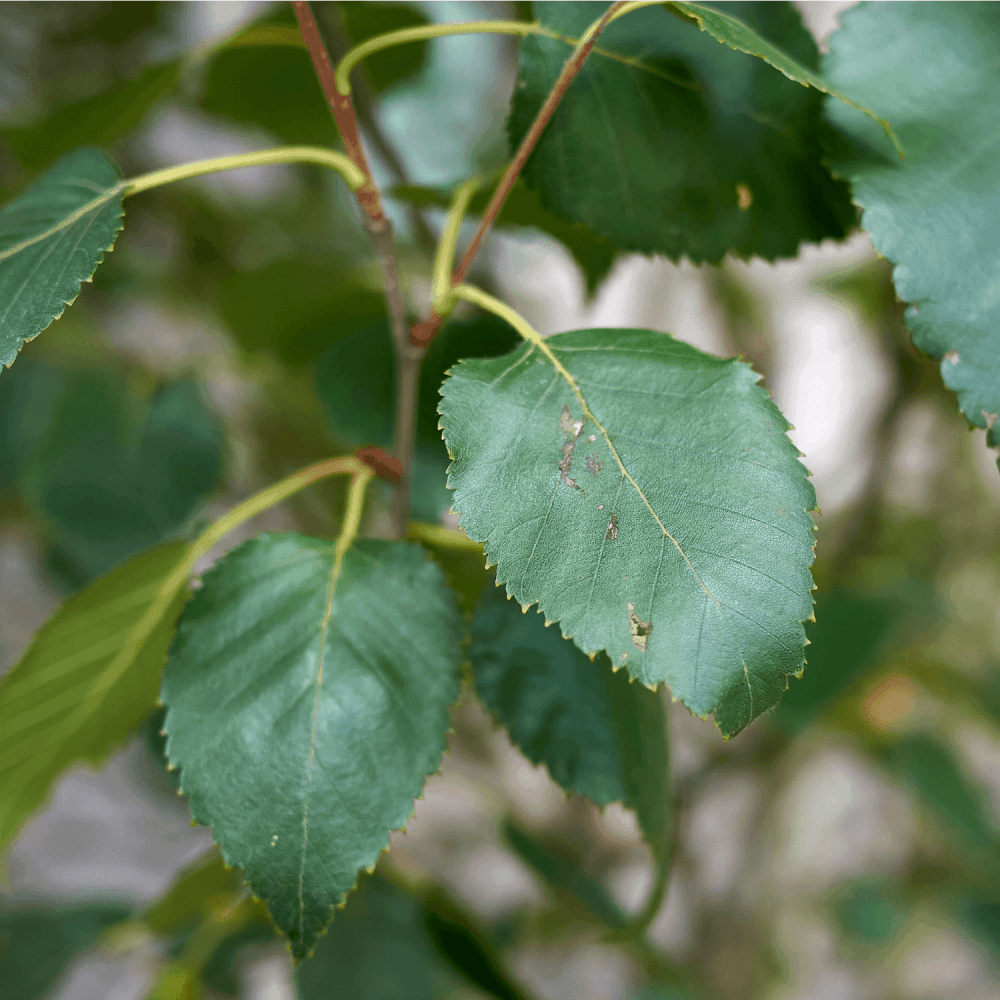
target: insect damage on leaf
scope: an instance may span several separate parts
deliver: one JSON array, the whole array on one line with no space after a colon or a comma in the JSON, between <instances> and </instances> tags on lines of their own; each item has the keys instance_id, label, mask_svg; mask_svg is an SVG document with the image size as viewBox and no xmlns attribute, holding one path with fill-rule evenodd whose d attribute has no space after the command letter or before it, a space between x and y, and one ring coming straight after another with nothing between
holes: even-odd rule
<instances>
[{"instance_id":1,"label":"insect damage on leaf","mask_svg":"<svg viewBox=\"0 0 1000 1000\"><path fill-rule=\"evenodd\" d=\"M617 538L618 530L618 519L616 513L611 513L607 527L605 536L605 540L613 540Z\"/></svg>"},{"instance_id":2,"label":"insect damage on leaf","mask_svg":"<svg viewBox=\"0 0 1000 1000\"><path fill-rule=\"evenodd\" d=\"M635 605L630 602L626 605L629 613L629 628L633 643L640 651L645 652L649 636L652 630L652 621L644 621L635 614Z\"/></svg>"},{"instance_id":3,"label":"insect damage on leaf","mask_svg":"<svg viewBox=\"0 0 1000 1000\"><path fill-rule=\"evenodd\" d=\"M561 480L574 489L580 489L576 481L569 476L571 470L574 451L584 424L583 420L574 420L569 409L568 405L564 404L561 411L559 422L560 427L566 437L561 450L561 458L558 464L561 474Z\"/></svg>"},{"instance_id":4,"label":"insect damage on leaf","mask_svg":"<svg viewBox=\"0 0 1000 1000\"><path fill-rule=\"evenodd\" d=\"M604 466L604 462L598 459L596 455L588 455L586 459L586 468L591 475L596 477L600 473Z\"/></svg>"}]
</instances>

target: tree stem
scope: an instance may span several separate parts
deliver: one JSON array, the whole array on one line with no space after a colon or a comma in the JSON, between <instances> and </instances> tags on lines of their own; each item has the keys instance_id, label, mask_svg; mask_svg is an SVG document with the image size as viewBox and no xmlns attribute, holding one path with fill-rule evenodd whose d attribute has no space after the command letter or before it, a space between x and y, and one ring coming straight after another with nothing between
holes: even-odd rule
<instances>
[{"instance_id":1,"label":"tree stem","mask_svg":"<svg viewBox=\"0 0 1000 1000\"><path fill-rule=\"evenodd\" d=\"M589 27L564 65L560 74L502 177L485 211L472 241L452 275L452 286L461 284L486 235L490 230L513 186L568 88L578 74L600 35L607 26L628 4L620 0L608 8L599 20ZM414 326L410 333L410 342L416 346L425 347L434 339L440 328L442 317L433 309L428 319Z\"/></svg>"},{"instance_id":2,"label":"tree stem","mask_svg":"<svg viewBox=\"0 0 1000 1000\"><path fill-rule=\"evenodd\" d=\"M293 0L293 5L306 46L349 157L362 171L366 180L357 190L358 201L366 215L366 226L375 246L382 272L387 311L396 354L397 384L395 450L401 469L400 481L394 485L392 516L393 536L401 539L406 536L409 506L409 492L415 435L417 388L422 351L409 346L405 306L399 279L391 221L382 212L380 193L372 177L359 136L351 96L338 91L334 70L316 20L307 0Z\"/></svg>"}]
</instances>

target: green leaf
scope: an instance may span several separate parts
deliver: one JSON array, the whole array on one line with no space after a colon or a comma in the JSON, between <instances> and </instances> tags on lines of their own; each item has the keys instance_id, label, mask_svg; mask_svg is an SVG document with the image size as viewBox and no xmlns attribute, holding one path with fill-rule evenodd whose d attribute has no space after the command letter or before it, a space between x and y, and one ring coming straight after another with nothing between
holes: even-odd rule
<instances>
[{"instance_id":1,"label":"green leaf","mask_svg":"<svg viewBox=\"0 0 1000 1000\"><path fill-rule=\"evenodd\" d=\"M72 959L95 942L108 927L127 918L130 912L123 906L84 906L72 909L29 909L0 911L0 967L3 971L3 996L9 1000L39 1000L48 994L58 978Z\"/></svg>"},{"instance_id":2,"label":"green leaf","mask_svg":"<svg viewBox=\"0 0 1000 1000\"><path fill-rule=\"evenodd\" d=\"M0 682L0 851L10 842L27 816L44 803L55 781L72 765L81 762L99 767L134 731L156 702L160 676L178 615L187 597L188 545L166 545L139 556L74 596L45 624L24 656Z\"/></svg>"},{"instance_id":3,"label":"green leaf","mask_svg":"<svg viewBox=\"0 0 1000 1000\"><path fill-rule=\"evenodd\" d=\"M560 242L568 249L584 273L588 294L592 294L610 270L618 251L612 242L596 234L581 223L569 222L542 208L538 193L528 188L520 178L514 185L503 205L494 227L510 225L522 227L529 226L544 232ZM388 192L390 196L415 205L447 208L452 200L448 192L418 185L399 185ZM485 188L474 197L467 213L468 218L483 214L493 189Z\"/></svg>"},{"instance_id":4,"label":"green leaf","mask_svg":"<svg viewBox=\"0 0 1000 1000\"><path fill-rule=\"evenodd\" d=\"M296 960L308 954L362 869L373 865L388 843L389 831L404 826L427 775L438 768L445 745L449 706L457 699L460 626L452 598L437 567L415 545L364 540L348 551L338 568L332 543L293 534L262 536L244 544L210 571L182 618L163 682L169 760L179 768L195 821L210 825L228 863L242 867L253 891L266 901L275 923L289 936Z\"/></svg>"},{"instance_id":5,"label":"green leaf","mask_svg":"<svg viewBox=\"0 0 1000 1000\"><path fill-rule=\"evenodd\" d=\"M3 129L3 137L17 158L24 166L34 169L41 168L65 153L85 144L106 147L137 126L154 105L176 89L180 77L181 65L179 59L164 64L148 67L132 80L119 81L95 96L60 107L41 122L28 127Z\"/></svg>"},{"instance_id":6,"label":"green leaf","mask_svg":"<svg viewBox=\"0 0 1000 1000\"><path fill-rule=\"evenodd\" d=\"M266 351L293 365L299 365L312 360L333 342L364 325L376 322L385 316L385 300L382 294L361 284L343 264L334 259L297 255L289 259L274 262L259 271L233 271L223 279L218 288L220 311L235 339L247 351Z\"/></svg>"},{"instance_id":7,"label":"green leaf","mask_svg":"<svg viewBox=\"0 0 1000 1000\"><path fill-rule=\"evenodd\" d=\"M524 176L548 211L584 224L622 249L716 262L729 251L772 259L796 255L800 242L843 236L855 220L845 184L833 180L821 163L821 92L805 88L752 56L731 51L659 5L631 12L611 24L571 85L526 166ZM791 3L739 3L696 8L706 27L748 37L756 49L772 43L788 53L782 67L798 64L799 77L806 79L819 60L815 44ZM524 137L571 51L568 42L534 35L522 41L520 70L508 126L512 148ZM580 37L601 10L594 3L572 2L535 4L536 15L544 26L570 38ZM745 24L734 22L726 12L734 12Z\"/></svg>"},{"instance_id":8,"label":"green leaf","mask_svg":"<svg viewBox=\"0 0 1000 1000\"><path fill-rule=\"evenodd\" d=\"M18 487L24 499L40 516L60 550L70 581L84 582L172 535L186 524L199 502L216 487L221 470L224 433L218 418L208 409L199 386L187 379L160 386L148 399L135 400L126 383L112 373L97 371L63 371L63 386L43 420L44 437L26 465ZM55 376L41 364L14 371L7 379L28 382L27 399L34 395L31 385L39 383L44 396Z\"/></svg>"},{"instance_id":9,"label":"green leaf","mask_svg":"<svg viewBox=\"0 0 1000 1000\"><path fill-rule=\"evenodd\" d=\"M599 920L615 929L623 929L627 924L627 917L599 881L588 875L572 856L569 845L561 843L547 843L539 840L527 830L509 820L504 827L505 839L518 856L536 871L553 887L573 895Z\"/></svg>"},{"instance_id":10,"label":"green leaf","mask_svg":"<svg viewBox=\"0 0 1000 1000\"><path fill-rule=\"evenodd\" d=\"M63 158L20 196L0 210L0 336L0 364L10 367L22 345L39 334L77 298L82 282L90 279L106 252L111 249L122 226L122 183L116 166L97 149L80 149Z\"/></svg>"},{"instance_id":11,"label":"green leaf","mask_svg":"<svg viewBox=\"0 0 1000 1000\"><path fill-rule=\"evenodd\" d=\"M218 853L213 851L207 858L200 858L177 878L164 895L147 909L142 919L151 932L160 936L173 936L201 922L222 904L239 894L245 884L238 869L228 868Z\"/></svg>"},{"instance_id":12,"label":"green leaf","mask_svg":"<svg viewBox=\"0 0 1000 1000\"><path fill-rule=\"evenodd\" d=\"M1000 301L997 295L996 229L1000 211L1000 160L991 153L1000 107L1000 66L995 58L1000 41L1000 11L994 4L896 4L861 6L844 13L842 28L833 35L824 67L828 77L892 118L907 154L899 163L874 125L853 111L831 103L827 114L851 141L835 152L834 168L851 182L854 200L863 208L862 223L878 252L895 264L894 279L897 295L910 304L905 321L917 348L941 362L943 381L958 394L959 407L973 425L987 429L990 446L1000 447L1000 428L994 422L1000 410Z\"/></svg>"},{"instance_id":13,"label":"green leaf","mask_svg":"<svg viewBox=\"0 0 1000 1000\"><path fill-rule=\"evenodd\" d=\"M383 320L361 328L336 342L321 358L317 374L316 388L331 430L339 440L352 445L374 444L392 448L395 392L395 357L387 323ZM411 492L413 515L419 519L436 523L452 502L446 486L446 471L449 459L441 438L436 407L438 392L446 371L462 357L490 357L506 353L519 341L516 332L502 320L487 316L470 320L449 322L432 344L421 367L417 426L416 459Z\"/></svg>"},{"instance_id":14,"label":"green leaf","mask_svg":"<svg viewBox=\"0 0 1000 1000\"><path fill-rule=\"evenodd\" d=\"M991 821L983 792L972 782L947 746L934 736L924 733L915 733L886 748L883 754L886 761L918 795L921 800L962 833L965 839L973 846L984 847L990 844L996 836L995 824Z\"/></svg>"},{"instance_id":15,"label":"green leaf","mask_svg":"<svg viewBox=\"0 0 1000 1000\"><path fill-rule=\"evenodd\" d=\"M470 655L480 696L532 763L544 763L555 780L567 790L586 796L602 806L619 800L636 812L649 845L659 855L665 845L670 822L668 753L665 716L659 695L632 681L624 669L614 673L606 654L593 661L553 628L546 628L540 614L523 614L517 603L508 599L501 588L491 587L483 593L473 619Z\"/></svg>"},{"instance_id":16,"label":"green leaf","mask_svg":"<svg viewBox=\"0 0 1000 1000\"><path fill-rule=\"evenodd\" d=\"M497 578L524 607L535 603L587 654L605 650L615 665L650 687L666 680L674 696L699 716L714 712L723 734L731 736L777 702L789 676L803 670L804 620L811 616L812 519L816 496L785 432L789 426L745 363L716 359L666 335L642 330L593 330L564 333L491 361L462 361L443 384L441 410L445 441L454 460L448 480L467 535L484 543L489 561L498 564Z\"/></svg>"},{"instance_id":17,"label":"green leaf","mask_svg":"<svg viewBox=\"0 0 1000 1000\"><path fill-rule=\"evenodd\" d=\"M424 908L420 901L409 896L381 877L365 878L348 900L343 913L338 915L329 932L317 944L314 956L296 971L299 1000L328 1000L334 994L357 1000L435 1000L455 986L455 978L444 964L424 926Z\"/></svg>"}]
</instances>

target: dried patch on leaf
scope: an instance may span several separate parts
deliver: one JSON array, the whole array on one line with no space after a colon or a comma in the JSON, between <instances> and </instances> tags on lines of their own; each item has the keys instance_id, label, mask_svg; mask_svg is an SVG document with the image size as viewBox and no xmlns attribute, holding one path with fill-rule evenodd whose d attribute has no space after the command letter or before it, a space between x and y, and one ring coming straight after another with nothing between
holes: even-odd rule
<instances>
[{"instance_id":1,"label":"dried patch on leaf","mask_svg":"<svg viewBox=\"0 0 1000 1000\"><path fill-rule=\"evenodd\" d=\"M644 621L635 614L635 605L630 602L626 605L629 613L629 628L633 643L640 651L645 652L647 645L649 636L652 630L652 621Z\"/></svg>"},{"instance_id":2,"label":"dried patch on leaf","mask_svg":"<svg viewBox=\"0 0 1000 1000\"><path fill-rule=\"evenodd\" d=\"M617 538L618 530L618 519L616 513L611 513L605 536L605 540L613 540Z\"/></svg>"},{"instance_id":3,"label":"dried patch on leaf","mask_svg":"<svg viewBox=\"0 0 1000 1000\"><path fill-rule=\"evenodd\" d=\"M559 469L562 475L562 481L571 487L576 489L580 488L574 479L569 476L572 466L574 450L584 424L583 420L574 420L568 406L564 403L558 424L566 437L561 450L561 458L558 464Z\"/></svg>"},{"instance_id":4,"label":"dried patch on leaf","mask_svg":"<svg viewBox=\"0 0 1000 1000\"><path fill-rule=\"evenodd\" d=\"M604 466L604 461L599 460L597 456L592 454L587 456L586 461L586 468L595 477L600 473Z\"/></svg>"}]
</instances>

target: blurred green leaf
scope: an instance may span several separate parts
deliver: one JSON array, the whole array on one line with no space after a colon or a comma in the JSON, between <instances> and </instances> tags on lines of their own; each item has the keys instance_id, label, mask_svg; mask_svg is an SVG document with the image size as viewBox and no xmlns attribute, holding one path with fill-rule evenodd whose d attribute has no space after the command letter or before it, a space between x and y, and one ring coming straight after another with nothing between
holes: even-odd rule
<instances>
[{"instance_id":1,"label":"blurred green leaf","mask_svg":"<svg viewBox=\"0 0 1000 1000\"><path fill-rule=\"evenodd\" d=\"M618 251L611 241L599 236L582 223L568 221L542 208L538 193L528 188L520 178L512 189L502 208L495 224L536 228L562 243L570 252L583 272L588 293L592 294L610 270ZM450 193L416 185L398 185L389 192L389 196L415 205L447 208L450 203ZM467 215L471 217L483 214L493 189L485 188L473 198Z\"/></svg>"},{"instance_id":2,"label":"blurred green leaf","mask_svg":"<svg viewBox=\"0 0 1000 1000\"><path fill-rule=\"evenodd\" d=\"M41 122L27 127L2 129L3 137L23 166L33 169L43 167L65 153L84 145L108 147L126 133L136 128L154 105L174 91L180 79L181 65L179 59L159 65L147 67L135 79L118 81L99 94L58 108Z\"/></svg>"},{"instance_id":3,"label":"blurred green leaf","mask_svg":"<svg viewBox=\"0 0 1000 1000\"><path fill-rule=\"evenodd\" d=\"M427 776L440 766L451 705L458 696L459 622L440 570L414 545L368 540L357 542L337 565L333 543L290 534L258 536L225 557L207 574L181 620L163 680L169 758L179 768L194 820L210 826L227 862L244 868L246 879L290 940L296 960L308 955L362 869L373 864L388 844L389 832L405 825Z\"/></svg>"},{"instance_id":4,"label":"blurred green leaf","mask_svg":"<svg viewBox=\"0 0 1000 1000\"><path fill-rule=\"evenodd\" d=\"M296 970L299 1000L333 1000L336 996L356 1000L435 1000L446 995L455 982L455 977L442 960L424 925L423 904L377 875L364 879L348 900L345 909L337 914L328 934L317 942L314 955Z\"/></svg>"},{"instance_id":5,"label":"blurred green leaf","mask_svg":"<svg viewBox=\"0 0 1000 1000\"><path fill-rule=\"evenodd\" d=\"M227 867L218 851L213 849L206 858L200 858L179 875L164 895L149 907L142 916L143 921L152 933L166 937L175 935L202 921L218 906L240 893L245 884L241 872L237 869Z\"/></svg>"},{"instance_id":6,"label":"blurred green leaf","mask_svg":"<svg viewBox=\"0 0 1000 1000\"><path fill-rule=\"evenodd\" d=\"M610 25L557 109L525 168L526 183L540 193L542 206L561 217L582 222L623 249L717 263L728 251L771 259L794 256L801 242L843 236L855 220L846 185L832 178L821 162L822 93L799 85L759 59L732 50L659 5L631 12ZM512 150L520 143L572 50L565 41L532 35L521 42L520 69L508 125ZM706 17L733 15L811 71L819 63L817 47L791 3L712 4L697 10ZM601 11L593 3L536 3L535 14L545 27L578 39Z\"/></svg>"},{"instance_id":7,"label":"blurred green leaf","mask_svg":"<svg viewBox=\"0 0 1000 1000\"><path fill-rule=\"evenodd\" d=\"M996 959L1000 960L1000 901L995 899L971 898L960 901L958 908L959 921L991 949Z\"/></svg>"},{"instance_id":8,"label":"blurred green leaf","mask_svg":"<svg viewBox=\"0 0 1000 1000\"><path fill-rule=\"evenodd\" d=\"M23 474L42 445L54 408L65 389L68 375L64 370L23 358L16 370L0 378L0 488L9 487Z\"/></svg>"},{"instance_id":9,"label":"blurred green leaf","mask_svg":"<svg viewBox=\"0 0 1000 1000\"><path fill-rule=\"evenodd\" d=\"M644 330L605 329L562 332L498 358L465 360L452 369L442 388L441 423L453 462L448 472L454 507L469 538L485 543L488 560L498 565L497 578L521 605L534 604L587 654L607 651L612 663L645 685L669 684L672 695L699 716L714 713L723 735L732 736L778 702L790 676L804 666L804 621L812 612L813 489L786 433L788 425L747 364L718 359L663 334Z\"/></svg>"},{"instance_id":10,"label":"blurred green leaf","mask_svg":"<svg viewBox=\"0 0 1000 1000\"><path fill-rule=\"evenodd\" d=\"M626 927L627 917L600 883L585 872L569 850L568 846L540 840L524 828L509 819L504 828L505 839L518 855L548 883L553 887L576 897L596 918L612 928L619 929Z\"/></svg>"},{"instance_id":11,"label":"blurred green leaf","mask_svg":"<svg viewBox=\"0 0 1000 1000\"><path fill-rule=\"evenodd\" d=\"M218 291L221 314L235 339L248 351L261 350L271 352L293 366L310 361L330 345L366 324L376 323L385 316L385 296L359 282L346 267L335 262L301 255L274 263L257 271L232 271L220 283Z\"/></svg>"},{"instance_id":12,"label":"blurred green leaf","mask_svg":"<svg viewBox=\"0 0 1000 1000\"><path fill-rule=\"evenodd\" d=\"M0 910L0 970L3 1000L39 1000L46 995L72 959L95 942L109 926L127 919L130 910L122 906L107 905L71 908Z\"/></svg>"},{"instance_id":13,"label":"blurred green leaf","mask_svg":"<svg viewBox=\"0 0 1000 1000\"><path fill-rule=\"evenodd\" d=\"M353 445L372 443L385 447L392 446L395 390L395 356L387 323L383 320L344 336L320 358L316 385L331 431L341 440ZM448 323L432 344L421 367L418 407L416 459L411 491L414 518L436 523L452 501L445 484L449 457L441 437L437 407L440 388L446 372L462 358L496 356L509 351L520 339L510 326L493 316Z\"/></svg>"},{"instance_id":14,"label":"blurred green leaf","mask_svg":"<svg viewBox=\"0 0 1000 1000\"><path fill-rule=\"evenodd\" d=\"M185 525L199 502L217 486L222 464L223 429L217 417L208 409L198 385L186 379L160 386L148 400L139 401L131 397L127 385L113 374L100 371L65 372L62 390L50 405L44 438L24 470L18 487L27 503L38 512L67 562L69 574L80 583L111 568L132 555L172 535ZM33 366L23 374L29 384L37 380L47 395L54 377L41 366ZM7 378L21 378L20 370Z\"/></svg>"},{"instance_id":15,"label":"blurred green leaf","mask_svg":"<svg viewBox=\"0 0 1000 1000\"><path fill-rule=\"evenodd\" d=\"M970 844L977 847L985 847L993 841L997 832L989 814L983 791L971 781L951 751L938 739L929 733L914 733L885 748L882 755L884 760L917 794L922 801L962 833Z\"/></svg>"},{"instance_id":16,"label":"blurred green leaf","mask_svg":"<svg viewBox=\"0 0 1000 1000\"><path fill-rule=\"evenodd\" d=\"M809 723L860 676L877 665L880 655L901 625L905 609L889 599L872 598L841 589L819 594L815 609L815 622L807 623L806 634L810 643L806 650L808 664L801 678L789 678L789 686L771 717L775 724L787 731L794 731Z\"/></svg>"},{"instance_id":17,"label":"blurred green leaf","mask_svg":"<svg viewBox=\"0 0 1000 1000\"><path fill-rule=\"evenodd\" d=\"M54 783L72 764L83 762L99 767L134 731L156 702L161 673L179 613L187 598L188 546L177 543L145 552L75 595L44 625L21 660L0 681L0 851L11 841L26 818L45 802Z\"/></svg>"},{"instance_id":18,"label":"blurred green leaf","mask_svg":"<svg viewBox=\"0 0 1000 1000\"><path fill-rule=\"evenodd\" d=\"M907 919L909 911L902 901L898 885L886 880L857 882L846 886L834 902L833 909L836 921L842 935L854 942L865 944L879 944L887 942L894 938Z\"/></svg>"},{"instance_id":19,"label":"blurred green leaf","mask_svg":"<svg viewBox=\"0 0 1000 1000\"><path fill-rule=\"evenodd\" d=\"M893 273L897 295L909 304L905 322L918 349L938 360L944 383L958 394L959 407L971 423L986 430L990 447L1000 446L1000 382L996 360L1000 352L1000 299L997 295L995 271L997 220L1000 215L1000 158L982 152L993 146L1000 107L1000 67L995 56L1000 44L1000 9L993 4L940 4L897 3L862 5L845 14L823 65L826 75L894 121L907 155L901 163L875 124L856 112L831 101L826 113L847 138L832 157L835 169L851 183L853 199L863 208L862 221L879 253L895 265Z\"/></svg>"},{"instance_id":20,"label":"blurred green leaf","mask_svg":"<svg viewBox=\"0 0 1000 1000\"><path fill-rule=\"evenodd\" d=\"M4 304L0 319L0 364L10 367L24 343L38 335L75 300L84 281L89 280L121 230L123 213L120 175L116 166L99 150L84 148L65 156L21 195L0 209L0 299Z\"/></svg>"},{"instance_id":21,"label":"blurred green leaf","mask_svg":"<svg viewBox=\"0 0 1000 1000\"><path fill-rule=\"evenodd\" d=\"M442 893L434 893L425 902L424 921L428 934L439 952L467 981L487 995L502 1000L523 1000L518 988L503 971L491 946L456 907Z\"/></svg>"},{"instance_id":22,"label":"blurred green leaf","mask_svg":"<svg viewBox=\"0 0 1000 1000\"><path fill-rule=\"evenodd\" d=\"M664 849L670 825L670 785L666 722L662 702L656 693L631 680L626 670L612 671L608 657L602 652L594 662L555 628L546 628L541 614L523 613L515 600L509 600L503 587L486 587L473 618L471 656L477 689L485 704L510 731L511 737L533 763L545 763L553 778L566 789L588 797L602 806L619 800L637 813L641 827L652 850L659 856Z\"/></svg>"}]
</instances>

